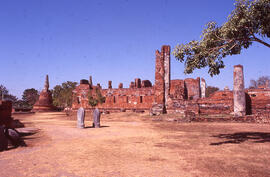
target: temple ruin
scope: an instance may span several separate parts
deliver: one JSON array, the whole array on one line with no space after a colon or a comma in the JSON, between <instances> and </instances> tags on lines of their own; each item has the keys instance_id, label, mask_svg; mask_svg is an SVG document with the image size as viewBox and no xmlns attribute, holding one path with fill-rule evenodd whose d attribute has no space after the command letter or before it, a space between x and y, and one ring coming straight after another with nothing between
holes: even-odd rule
<instances>
[{"instance_id":1,"label":"temple ruin","mask_svg":"<svg viewBox=\"0 0 270 177\"><path fill-rule=\"evenodd\" d=\"M49 89L49 79L47 74L46 77L44 87L40 94L39 99L37 101L34 105L32 111L35 112L54 111L55 109L54 105L53 107L52 94Z\"/></svg>"},{"instance_id":2,"label":"temple ruin","mask_svg":"<svg viewBox=\"0 0 270 177\"><path fill-rule=\"evenodd\" d=\"M234 68L234 78L233 89L232 91L226 88L222 91L218 91L206 98L205 94L206 90L206 81L202 78L193 79L193 78L171 80L170 75L170 46L164 45L161 49L156 51L155 74L155 82L153 86L150 80L142 80L138 78L131 82L128 88L123 88L123 83L119 83L119 88L112 88L112 81L108 81L108 88L103 89L99 84L93 85L91 76L89 80L82 80L73 92L73 101L72 108L76 110L80 107L90 110L97 108L104 111L115 112L130 110L133 111L150 111L150 114L155 115L166 113L176 112L184 114L187 111L192 112L196 115L228 114L234 117L242 117L247 115L264 114L261 112L270 112L270 89L267 87L262 87L259 89L245 89L244 84L243 65L236 65ZM104 98L103 102L98 102L98 99L96 99L96 105L89 104L89 99L94 99L100 97Z\"/></svg>"},{"instance_id":3,"label":"temple ruin","mask_svg":"<svg viewBox=\"0 0 270 177\"><path fill-rule=\"evenodd\" d=\"M118 88L112 88L112 81L108 81L108 88L102 89L98 83L95 87L92 83L92 77L90 77L89 81L85 80L81 80L80 83L73 92L73 102L72 109L78 109L79 107L83 107L87 109L93 109L95 106L102 110L112 111L131 110L139 111L146 110L151 110L151 113L155 115L165 113L168 111L172 111L175 109L173 105L175 101L196 100L202 97L201 94L200 78L195 79L175 80L170 80L170 46L162 46L161 51L156 50L156 60L155 79L155 83L153 87L151 81L147 80L141 80L140 78L136 78L133 83L131 81L129 88L123 88L123 84L121 82ZM97 93L105 97L105 102L96 106L89 105L89 97L97 97Z\"/></svg>"}]
</instances>

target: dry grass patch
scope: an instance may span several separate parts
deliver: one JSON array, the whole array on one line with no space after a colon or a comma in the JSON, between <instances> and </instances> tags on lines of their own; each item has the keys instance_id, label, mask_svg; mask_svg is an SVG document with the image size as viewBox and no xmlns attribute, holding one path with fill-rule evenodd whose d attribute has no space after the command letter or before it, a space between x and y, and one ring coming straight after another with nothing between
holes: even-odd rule
<instances>
[{"instance_id":1,"label":"dry grass patch","mask_svg":"<svg viewBox=\"0 0 270 177\"><path fill-rule=\"evenodd\" d=\"M62 113L42 113L30 115L18 116L21 121L26 123L26 127L33 127L39 130L37 133L30 136L24 141L31 146L14 149L0 153L0 166L1 176L225 176L270 176L270 166L269 162L270 148L270 125L262 124L232 123L183 123L152 121L152 119L147 113L139 114L127 112L125 113L114 113L101 116L101 124L103 128L97 129L91 128L92 122L92 118L90 114L86 114L86 126L90 128L83 129L76 129L76 115L67 116Z\"/></svg>"}]
</instances>

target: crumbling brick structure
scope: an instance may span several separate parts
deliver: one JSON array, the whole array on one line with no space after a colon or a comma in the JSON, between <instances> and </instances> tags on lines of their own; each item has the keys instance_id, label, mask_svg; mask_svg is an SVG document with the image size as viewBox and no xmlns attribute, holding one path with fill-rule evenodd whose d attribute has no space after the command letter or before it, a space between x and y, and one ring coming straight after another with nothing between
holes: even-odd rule
<instances>
[{"instance_id":1,"label":"crumbling brick structure","mask_svg":"<svg viewBox=\"0 0 270 177\"><path fill-rule=\"evenodd\" d=\"M46 75L45 84L44 83L44 88L41 92L39 98L35 104L34 105L32 111L35 112L54 111L55 109L55 108L52 103L53 102L52 99L52 95L49 89L49 80L48 75Z\"/></svg>"},{"instance_id":2,"label":"crumbling brick structure","mask_svg":"<svg viewBox=\"0 0 270 177\"><path fill-rule=\"evenodd\" d=\"M10 101L4 101L0 100L0 125L4 123L7 120L5 119L11 118L12 108L12 102Z\"/></svg>"},{"instance_id":3,"label":"crumbling brick structure","mask_svg":"<svg viewBox=\"0 0 270 177\"><path fill-rule=\"evenodd\" d=\"M73 92L73 102L72 107L77 110L79 107L83 107L87 109L92 109L96 107L102 110L112 111L129 110L150 110L154 114L161 114L167 112L167 110L171 110L175 109L174 102L179 101L183 104L190 100L196 100L201 97L200 78L195 79L175 80L170 80L170 46L162 46L161 51L156 51L155 83L153 86L150 80L141 80L140 78L136 78L135 80L130 83L129 88L124 88L122 83L119 84L118 88L112 88L112 81L108 82L108 89L102 89L100 85L94 86L92 82L92 77L90 77L89 81L85 80L81 80L80 84L76 88ZM98 92L105 98L105 103L100 103L95 106L89 104L89 99L96 98Z\"/></svg>"},{"instance_id":4,"label":"crumbling brick structure","mask_svg":"<svg viewBox=\"0 0 270 177\"><path fill-rule=\"evenodd\" d=\"M244 86L244 82L243 67L242 65L238 65L234 66L234 85L233 89L234 105L234 115L237 116L244 116L246 113L246 102Z\"/></svg>"},{"instance_id":5,"label":"crumbling brick structure","mask_svg":"<svg viewBox=\"0 0 270 177\"><path fill-rule=\"evenodd\" d=\"M96 107L102 110L113 111L119 111L123 109L130 110L136 109L143 110L149 110L151 107L154 100L154 91L151 86L150 81L146 81L150 85L146 85L134 84L134 86L130 88L123 88L121 82L119 88L110 88L110 84L108 89L102 89L98 86L91 86L86 82L80 82L80 83L73 92L73 101L72 108L76 108L83 107L87 109L91 109L95 107L89 104L89 99L90 97L94 98L98 97L98 94L101 94L101 96L105 97L105 102L101 104L100 102ZM135 80L138 82L138 79Z\"/></svg>"},{"instance_id":6,"label":"crumbling brick structure","mask_svg":"<svg viewBox=\"0 0 270 177\"><path fill-rule=\"evenodd\" d=\"M23 127L23 124L18 121L19 120L14 120L12 117L12 102L10 101L6 101L0 100L0 126L3 126L7 128L12 128Z\"/></svg>"},{"instance_id":7,"label":"crumbling brick structure","mask_svg":"<svg viewBox=\"0 0 270 177\"><path fill-rule=\"evenodd\" d=\"M73 92L73 101L72 108L77 110L80 106L89 109L98 108L102 110L111 111L134 110L149 110L152 115L162 114L168 112L178 112L183 114L190 113L196 115L203 115L224 114L231 115L231 117L241 117L252 114L261 115L265 115L269 113L270 109L270 88L262 87L258 89L244 89L244 83L243 66L239 65L234 67L234 89L232 91L227 88L222 91L218 91L214 93L207 98L205 97L206 87L206 83L204 79L199 77L195 79L189 78L182 80L171 80L170 75L170 46L162 46L161 51L156 50L155 77L155 81L154 85L148 80L142 80L138 78L131 82L128 88L124 88L122 83L119 84L118 88L112 88L112 81L108 81L108 89L102 89L100 85L94 86L92 82L92 77L90 77L89 82L83 79ZM89 99L97 98L100 97L104 97L105 98L104 102L100 102L95 105L89 104Z\"/></svg>"}]
</instances>

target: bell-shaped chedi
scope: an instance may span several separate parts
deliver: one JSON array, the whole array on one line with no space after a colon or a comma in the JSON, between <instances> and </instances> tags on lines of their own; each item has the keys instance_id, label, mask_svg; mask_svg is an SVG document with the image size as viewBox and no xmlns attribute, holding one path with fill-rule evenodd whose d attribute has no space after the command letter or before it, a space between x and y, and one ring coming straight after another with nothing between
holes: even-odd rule
<instances>
[{"instance_id":1,"label":"bell-shaped chedi","mask_svg":"<svg viewBox=\"0 0 270 177\"><path fill-rule=\"evenodd\" d=\"M44 88L41 92L39 98L35 104L34 105L32 111L36 112L53 111L55 110L55 108L52 103L53 102L52 99L52 95L50 91L49 90L49 82L48 75L46 75L46 78Z\"/></svg>"}]
</instances>

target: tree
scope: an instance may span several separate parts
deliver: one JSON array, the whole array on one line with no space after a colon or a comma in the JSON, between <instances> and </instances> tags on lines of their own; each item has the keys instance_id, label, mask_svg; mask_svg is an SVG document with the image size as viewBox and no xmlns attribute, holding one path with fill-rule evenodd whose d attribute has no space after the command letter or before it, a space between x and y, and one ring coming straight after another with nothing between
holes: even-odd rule
<instances>
[{"instance_id":1,"label":"tree","mask_svg":"<svg viewBox=\"0 0 270 177\"><path fill-rule=\"evenodd\" d=\"M213 93L219 90L219 88L218 87L208 86L207 85L206 92L206 97L208 97Z\"/></svg>"},{"instance_id":2,"label":"tree","mask_svg":"<svg viewBox=\"0 0 270 177\"><path fill-rule=\"evenodd\" d=\"M75 88L77 84L77 82L74 82L68 81L61 84L62 85L57 85L53 88L52 93L53 102L54 106L56 106L62 108L67 107L71 107L72 105L72 92Z\"/></svg>"},{"instance_id":3,"label":"tree","mask_svg":"<svg viewBox=\"0 0 270 177\"><path fill-rule=\"evenodd\" d=\"M265 86L270 87L270 77L268 76L263 76L259 77L257 80L253 80L255 79L250 80L250 84L249 88L258 88L258 86Z\"/></svg>"},{"instance_id":4,"label":"tree","mask_svg":"<svg viewBox=\"0 0 270 177\"><path fill-rule=\"evenodd\" d=\"M0 100L3 100L1 99L12 101L14 103L18 100L16 96L9 94L9 92L5 86L1 85L0 86Z\"/></svg>"},{"instance_id":5,"label":"tree","mask_svg":"<svg viewBox=\"0 0 270 177\"><path fill-rule=\"evenodd\" d=\"M33 88L29 89L25 89L22 96L22 101L23 101L29 105L31 107L33 106L38 99L39 95L37 90Z\"/></svg>"},{"instance_id":6,"label":"tree","mask_svg":"<svg viewBox=\"0 0 270 177\"><path fill-rule=\"evenodd\" d=\"M93 93L89 91L88 96L88 101L89 105L91 105L93 107L97 106L96 105L105 103L106 98L103 96L102 95L100 91L100 89L96 88L94 89L95 91L94 95Z\"/></svg>"},{"instance_id":7,"label":"tree","mask_svg":"<svg viewBox=\"0 0 270 177\"><path fill-rule=\"evenodd\" d=\"M12 106L14 107L12 108L19 109L32 109L32 107L26 102L22 100L16 100L18 101L14 102Z\"/></svg>"},{"instance_id":8,"label":"tree","mask_svg":"<svg viewBox=\"0 0 270 177\"><path fill-rule=\"evenodd\" d=\"M225 67L224 63L222 59L229 55L233 55L240 54L242 50L250 47L253 42L257 42L270 48L270 44L262 39L270 37L270 0L236 0L235 8L229 16L227 22L221 26L217 26L216 22L209 22L206 26L202 33L200 41L193 40L186 44L177 45L174 49L173 54L179 62L185 62L185 73L188 74L193 72L195 68L199 69L209 66L208 72L211 76L219 74L221 69Z\"/></svg>"},{"instance_id":9,"label":"tree","mask_svg":"<svg viewBox=\"0 0 270 177\"><path fill-rule=\"evenodd\" d=\"M8 91L5 86L1 85L0 86L0 95L2 99L2 95L7 95L8 93Z\"/></svg>"}]
</instances>

